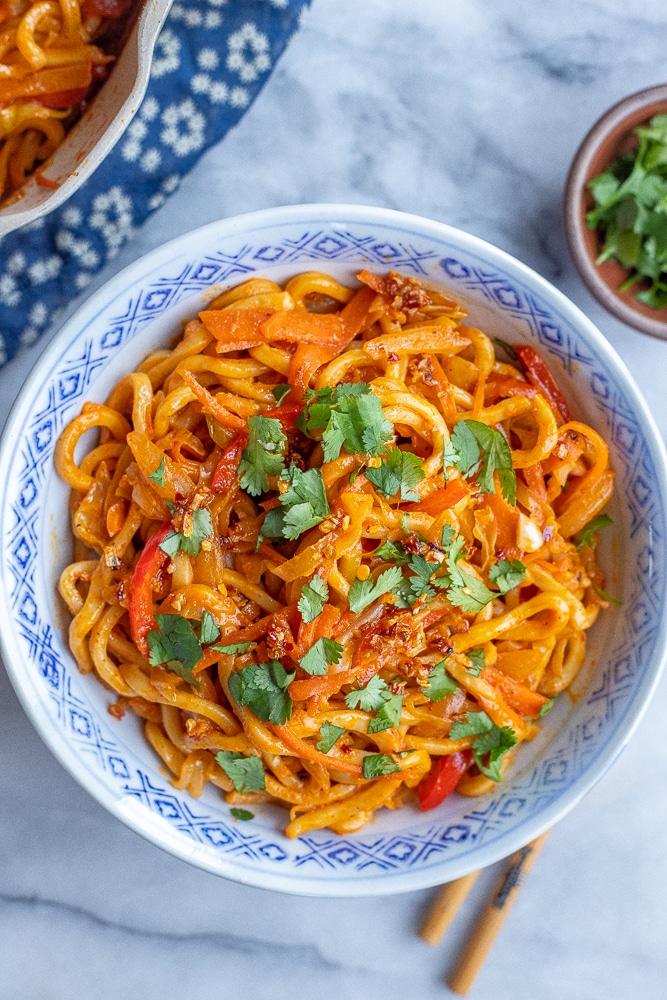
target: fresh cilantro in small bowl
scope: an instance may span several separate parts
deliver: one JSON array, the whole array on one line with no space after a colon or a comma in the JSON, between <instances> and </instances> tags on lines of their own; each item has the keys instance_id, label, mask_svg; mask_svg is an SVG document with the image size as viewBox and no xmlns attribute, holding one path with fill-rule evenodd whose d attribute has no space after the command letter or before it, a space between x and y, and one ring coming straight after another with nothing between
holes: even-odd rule
<instances>
[{"instance_id":1,"label":"fresh cilantro in small bowl","mask_svg":"<svg viewBox=\"0 0 667 1000\"><path fill-rule=\"evenodd\" d=\"M667 340L667 84L634 94L618 103L603 115L586 136L575 156L567 180L564 199L565 232L573 263L587 288L608 311L634 329Z\"/></svg>"},{"instance_id":2,"label":"fresh cilantro in small bowl","mask_svg":"<svg viewBox=\"0 0 667 1000\"><path fill-rule=\"evenodd\" d=\"M651 117L649 125L633 129L639 141L638 146L615 159L605 170L590 180L587 185L593 196L595 207L586 214L586 223L604 238L603 249L596 263L600 264L613 258L631 273L620 287L622 291L632 288L636 298L653 309L661 309L667 306L667 113Z\"/></svg>"}]
</instances>

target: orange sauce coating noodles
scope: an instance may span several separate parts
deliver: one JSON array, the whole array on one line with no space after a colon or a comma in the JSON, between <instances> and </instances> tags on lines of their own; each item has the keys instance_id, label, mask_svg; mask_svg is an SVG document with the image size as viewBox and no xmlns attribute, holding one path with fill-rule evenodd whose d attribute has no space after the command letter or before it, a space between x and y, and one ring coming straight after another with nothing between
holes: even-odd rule
<instances>
[{"instance_id":1,"label":"orange sauce coating noodles","mask_svg":"<svg viewBox=\"0 0 667 1000\"><path fill-rule=\"evenodd\" d=\"M445 293L402 275L361 273L353 288L317 271L297 274L283 286L256 277L217 296L170 349L155 352L117 384L104 404L87 403L61 434L56 453L57 472L70 485L74 559L61 576L60 592L71 614L70 645L80 671L94 673L116 695L111 714L135 713L174 785L197 797L211 781L234 807L273 802L288 808L287 836L325 827L342 834L359 829L380 809L418 802L429 809L452 788L473 796L493 789L519 743L533 738L550 701L568 688L585 660L586 633L607 603L595 554L598 533L581 532L603 509L614 489L604 439L585 424L572 419L551 374L534 352L499 357L489 336L465 323L466 311ZM96 444L82 458L78 442L90 429L98 429Z\"/></svg>"}]
</instances>

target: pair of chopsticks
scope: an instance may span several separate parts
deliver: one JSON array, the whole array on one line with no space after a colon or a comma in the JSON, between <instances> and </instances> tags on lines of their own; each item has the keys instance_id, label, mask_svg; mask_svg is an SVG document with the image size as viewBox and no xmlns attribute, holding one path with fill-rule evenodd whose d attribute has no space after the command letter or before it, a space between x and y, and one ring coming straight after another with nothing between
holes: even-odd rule
<instances>
[{"instance_id":1,"label":"pair of chopsticks","mask_svg":"<svg viewBox=\"0 0 667 1000\"><path fill-rule=\"evenodd\" d=\"M548 831L508 858L501 876L446 983L454 993L465 996L469 991L518 895L521 886L532 867L548 836ZM418 931L420 937L430 945L437 945L451 924L481 873L477 871L443 886Z\"/></svg>"}]
</instances>

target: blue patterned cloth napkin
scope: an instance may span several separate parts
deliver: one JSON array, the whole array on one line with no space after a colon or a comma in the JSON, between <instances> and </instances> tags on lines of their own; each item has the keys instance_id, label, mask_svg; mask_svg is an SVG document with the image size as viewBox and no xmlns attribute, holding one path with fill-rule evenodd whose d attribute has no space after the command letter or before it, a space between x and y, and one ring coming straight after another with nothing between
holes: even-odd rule
<instances>
[{"instance_id":1,"label":"blue patterned cloth napkin","mask_svg":"<svg viewBox=\"0 0 667 1000\"><path fill-rule=\"evenodd\" d=\"M300 16L311 0L176 0L157 41L149 84L142 104L128 130L94 174L61 208L42 219L0 239L0 366L47 331L63 310L151 213L161 206L205 151L237 123L266 82L275 63L298 26Z\"/></svg>"}]
</instances>

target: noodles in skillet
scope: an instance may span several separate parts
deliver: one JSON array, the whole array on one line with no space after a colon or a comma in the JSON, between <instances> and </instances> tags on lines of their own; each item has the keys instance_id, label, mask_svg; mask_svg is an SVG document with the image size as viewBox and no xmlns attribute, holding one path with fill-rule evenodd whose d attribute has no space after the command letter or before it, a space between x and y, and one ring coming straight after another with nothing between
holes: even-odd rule
<instances>
[{"instance_id":1,"label":"noodles in skillet","mask_svg":"<svg viewBox=\"0 0 667 1000\"><path fill-rule=\"evenodd\" d=\"M58 148L83 103L106 76L108 64L113 61L133 0L0 0L0 198L6 197L21 186L27 177ZM51 187L50 182L38 175L39 182Z\"/></svg>"},{"instance_id":2,"label":"noodles in skillet","mask_svg":"<svg viewBox=\"0 0 667 1000\"><path fill-rule=\"evenodd\" d=\"M485 333L465 324L465 309L446 295L403 275L360 273L358 287L345 287L323 273L295 275L284 287L257 277L223 293L189 323L173 349L156 351L115 386L105 404L87 403L61 434L56 451L57 472L70 486L75 560L62 574L59 590L71 613L70 646L81 672L94 672L117 696L111 714L136 713L176 787L198 796L211 781L234 807L273 801L289 808L288 837L325 826L340 834L359 829L381 807L397 808L412 800L428 810L453 790L475 796L493 788L517 744L535 737L539 718L571 683L584 661L587 631L608 601L594 553L614 484L605 442L595 430L573 418L552 374L532 347L495 346ZM77 443L93 427L99 430L97 443L79 460Z\"/></svg>"}]
</instances>

